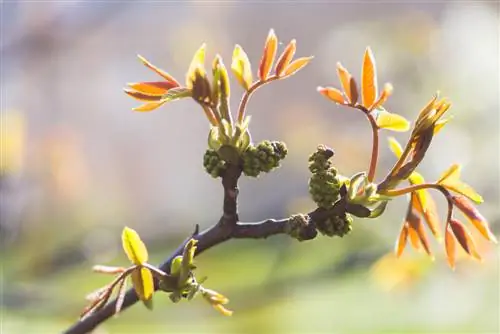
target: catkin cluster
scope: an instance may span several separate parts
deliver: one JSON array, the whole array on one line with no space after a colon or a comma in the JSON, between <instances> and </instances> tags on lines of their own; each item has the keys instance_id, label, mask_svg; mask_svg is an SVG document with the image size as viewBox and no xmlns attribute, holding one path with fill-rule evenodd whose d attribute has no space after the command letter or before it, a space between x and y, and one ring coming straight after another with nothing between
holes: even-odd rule
<instances>
[{"instance_id":1,"label":"catkin cluster","mask_svg":"<svg viewBox=\"0 0 500 334\"><path fill-rule=\"evenodd\" d=\"M250 145L242 155L243 163L243 172L246 176L257 177L262 172L268 172L280 166L280 162L287 156L287 150L286 145L282 142L265 140L256 145L257 146Z\"/></svg>"},{"instance_id":2,"label":"catkin cluster","mask_svg":"<svg viewBox=\"0 0 500 334\"><path fill-rule=\"evenodd\" d=\"M207 173L211 175L214 178L220 177L226 168L226 163L219 155L215 150L209 149L204 153L203 163L204 167Z\"/></svg>"}]
</instances>

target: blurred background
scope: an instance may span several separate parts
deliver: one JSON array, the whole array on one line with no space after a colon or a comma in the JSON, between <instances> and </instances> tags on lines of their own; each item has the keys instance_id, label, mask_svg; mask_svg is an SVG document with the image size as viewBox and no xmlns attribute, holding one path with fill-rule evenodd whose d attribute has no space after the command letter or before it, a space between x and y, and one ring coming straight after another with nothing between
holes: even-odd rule
<instances>
[{"instance_id":1,"label":"blurred background","mask_svg":"<svg viewBox=\"0 0 500 334\"><path fill-rule=\"evenodd\" d=\"M338 60L358 79L364 50L370 45L377 61L379 84L391 81L396 89L385 107L412 120L437 90L451 99L454 119L436 138L419 170L431 181L455 161L463 165L462 178L486 198L480 209L489 221L495 234L499 235L499 2L493 1L380 2L328 3L241 1L180 2L76 1L5 1L1 3L1 222L1 333L59 333L74 322L86 303L83 296L108 282L110 277L90 272L92 264L128 265L120 243L120 233L125 224L137 230L148 246L152 264L160 263L198 224L205 229L218 220L223 202L220 181L207 176L202 165L209 126L200 108L190 99L171 103L152 113L134 113L130 109L140 104L121 91L127 82L160 80L136 59L138 53L182 81L195 50L206 41L209 62L219 52L229 67L234 43L242 44L256 70L269 28L274 28L283 46L296 37L299 56L315 55L313 62L296 76L260 89L249 104L253 140L285 140L290 152L282 167L274 173L240 181L240 217L245 222L309 211L315 207L308 197L307 157L322 142L336 150L335 163L342 174L351 175L368 167L371 144L370 127L362 115L328 102L315 91L317 85L339 86L334 66ZM391 254L406 210L404 198L391 203L385 215L375 220L355 220L353 233L343 239L322 237L301 244L282 235L265 240L230 241L198 257L198 273L209 277L206 285L229 296L232 318L222 317L201 299L173 305L165 294L156 296L154 312L136 306L101 326L95 333L495 333L499 332L499 251L473 232L485 262L478 264L461 253L455 273L447 267L443 245L433 241L434 262L409 248L397 262ZM396 161L386 146L388 134L404 142L409 133L382 133L379 179ZM231 105L236 108L242 89L233 84ZM434 196L443 210L444 201Z\"/></svg>"}]
</instances>

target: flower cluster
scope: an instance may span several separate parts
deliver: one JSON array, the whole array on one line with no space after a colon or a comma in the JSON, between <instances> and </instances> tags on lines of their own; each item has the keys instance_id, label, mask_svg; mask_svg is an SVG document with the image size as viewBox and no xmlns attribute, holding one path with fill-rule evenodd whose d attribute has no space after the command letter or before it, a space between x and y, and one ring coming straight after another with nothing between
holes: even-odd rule
<instances>
[{"instance_id":1,"label":"flower cluster","mask_svg":"<svg viewBox=\"0 0 500 334\"><path fill-rule=\"evenodd\" d=\"M356 208L358 217L375 217L381 214L390 199L399 196L409 194L410 200L408 210L396 246L396 254L400 257L409 238L413 248L424 249L430 256L432 254L423 222L437 239L441 239L440 226L435 204L428 193L429 189L436 189L444 195L448 203L448 212L444 229L445 233L445 247L449 265L454 269L455 263L455 251L457 242L472 257L481 259L468 228L453 216L454 208L458 208L481 234L489 241L496 242L496 238L489 229L487 221L470 202L481 203L483 199L472 188L459 180L461 166L454 164L436 182L426 183L423 177L415 171L424 158L433 138L449 120L442 118L452 104L447 100L439 98L439 94L435 95L420 112L411 132L409 139L404 149L394 139L390 139L390 147L399 159L381 182L375 184L374 179L377 164L379 145L379 130L407 131L410 127L408 121L401 116L387 111L383 106L392 92L392 84L385 84L382 92L378 92L375 61L371 51L368 47L364 55L362 70L362 80L360 90L351 74L338 62L337 71L342 86L342 90L331 87L319 87L318 91L328 99L338 104L362 111L369 121L373 132L373 145L371 159L368 173L361 172L352 177L349 181L344 183L339 202L344 201L349 205L361 205ZM411 186L404 188L397 188L400 183L408 180ZM377 205L370 213L362 208ZM347 200L343 199L342 191L346 194ZM361 102L358 101L361 94Z\"/></svg>"}]
</instances>

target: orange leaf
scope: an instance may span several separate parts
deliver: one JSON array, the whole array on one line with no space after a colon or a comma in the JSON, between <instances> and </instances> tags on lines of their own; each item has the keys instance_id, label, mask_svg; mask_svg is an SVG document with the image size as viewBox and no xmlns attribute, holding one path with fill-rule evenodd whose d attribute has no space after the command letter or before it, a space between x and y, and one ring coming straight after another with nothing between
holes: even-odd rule
<instances>
[{"instance_id":1,"label":"orange leaf","mask_svg":"<svg viewBox=\"0 0 500 334\"><path fill-rule=\"evenodd\" d=\"M160 96L165 94L170 89L178 87L179 86L175 83L167 81L163 81L161 82L146 82L130 83L126 84L131 88L142 93L153 95L158 95Z\"/></svg>"},{"instance_id":2,"label":"orange leaf","mask_svg":"<svg viewBox=\"0 0 500 334\"><path fill-rule=\"evenodd\" d=\"M166 72L157 67L150 63L150 62L140 55L138 55L138 57L145 66L151 69L164 78L168 81L176 84L176 88L177 87L181 85L176 81L176 79Z\"/></svg>"},{"instance_id":3,"label":"orange leaf","mask_svg":"<svg viewBox=\"0 0 500 334\"><path fill-rule=\"evenodd\" d=\"M318 87L317 89L320 94L321 94L330 100L336 103L341 104L345 104L344 97L342 93L338 89L331 87Z\"/></svg>"},{"instance_id":4,"label":"orange leaf","mask_svg":"<svg viewBox=\"0 0 500 334\"><path fill-rule=\"evenodd\" d=\"M290 64L286 69L284 73L284 76L289 76L294 74L300 70L304 67L311 61L313 57L309 57L302 57L297 59L290 63Z\"/></svg>"},{"instance_id":5,"label":"orange leaf","mask_svg":"<svg viewBox=\"0 0 500 334\"><path fill-rule=\"evenodd\" d=\"M354 79L348 71L342 66L339 61L337 64L337 73L341 83L342 87L347 98L349 105L353 105L357 102L358 94L356 84Z\"/></svg>"},{"instance_id":6,"label":"orange leaf","mask_svg":"<svg viewBox=\"0 0 500 334\"><path fill-rule=\"evenodd\" d=\"M362 72L362 81L361 85L362 99L362 103L365 108L369 108L376 101L378 92L377 89L377 80L375 60L371 50L368 46L365 52L363 61Z\"/></svg>"},{"instance_id":7,"label":"orange leaf","mask_svg":"<svg viewBox=\"0 0 500 334\"><path fill-rule=\"evenodd\" d=\"M282 76L284 72L289 65L295 53L296 49L296 41L294 38L287 46L279 58L276 65L275 71L278 76Z\"/></svg>"},{"instance_id":8,"label":"orange leaf","mask_svg":"<svg viewBox=\"0 0 500 334\"><path fill-rule=\"evenodd\" d=\"M451 268L454 269L455 267L455 263L456 245L455 247L456 240L449 225L448 225L445 232L445 247L447 258L448 263Z\"/></svg>"},{"instance_id":9,"label":"orange leaf","mask_svg":"<svg viewBox=\"0 0 500 334\"><path fill-rule=\"evenodd\" d=\"M465 251L470 255L479 260L482 260L478 252L477 252L475 244L470 233L466 227L459 221L455 219L451 219L449 223L454 234L457 240Z\"/></svg>"},{"instance_id":10,"label":"orange leaf","mask_svg":"<svg viewBox=\"0 0 500 334\"><path fill-rule=\"evenodd\" d=\"M407 242L408 236L408 232L409 226L407 222L405 222L402 226L396 245L395 250L396 256L399 257L401 256L403 252Z\"/></svg>"},{"instance_id":11,"label":"orange leaf","mask_svg":"<svg viewBox=\"0 0 500 334\"><path fill-rule=\"evenodd\" d=\"M258 75L261 81L265 80L268 76L276 55L278 41L273 29L271 29L266 40L263 54L258 71Z\"/></svg>"},{"instance_id":12,"label":"orange leaf","mask_svg":"<svg viewBox=\"0 0 500 334\"><path fill-rule=\"evenodd\" d=\"M126 94L140 101L159 101L163 98L162 97L161 95L152 95L136 91L128 89L125 88L124 91Z\"/></svg>"},{"instance_id":13,"label":"orange leaf","mask_svg":"<svg viewBox=\"0 0 500 334\"><path fill-rule=\"evenodd\" d=\"M168 101L164 99L165 100L162 100L154 102L150 102L142 105L138 107L132 109L132 110L142 112L147 112L152 111L160 107L165 103Z\"/></svg>"},{"instance_id":14,"label":"orange leaf","mask_svg":"<svg viewBox=\"0 0 500 334\"><path fill-rule=\"evenodd\" d=\"M484 216L479 212L479 210L468 202L466 198L462 196L452 196L452 199L455 205L471 222L475 227L487 240L497 243L497 240L495 236L489 228L488 223Z\"/></svg>"}]
</instances>

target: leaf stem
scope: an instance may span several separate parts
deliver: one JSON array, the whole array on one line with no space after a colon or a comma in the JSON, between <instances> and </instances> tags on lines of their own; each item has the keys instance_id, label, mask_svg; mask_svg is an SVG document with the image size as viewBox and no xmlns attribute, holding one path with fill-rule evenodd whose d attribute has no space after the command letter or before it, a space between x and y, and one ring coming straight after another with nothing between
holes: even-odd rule
<instances>
[{"instance_id":1,"label":"leaf stem","mask_svg":"<svg viewBox=\"0 0 500 334\"><path fill-rule=\"evenodd\" d=\"M264 80L259 80L253 83L249 88L244 94L240 102L238 109L238 121L240 124L243 120L245 113L246 106L252 93L258 89L260 87L272 81L279 79L280 78L276 75L272 75Z\"/></svg>"}]
</instances>

